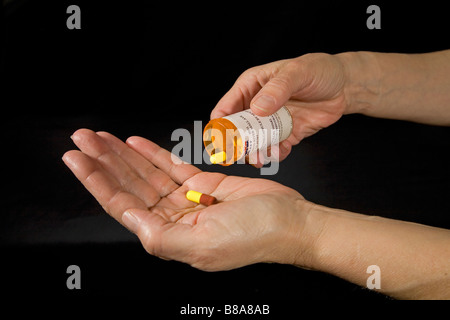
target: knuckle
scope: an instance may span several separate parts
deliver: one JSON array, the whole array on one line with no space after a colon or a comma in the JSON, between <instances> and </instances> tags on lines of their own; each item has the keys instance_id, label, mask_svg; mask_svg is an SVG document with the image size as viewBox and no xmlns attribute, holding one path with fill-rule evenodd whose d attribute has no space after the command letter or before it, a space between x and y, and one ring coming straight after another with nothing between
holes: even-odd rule
<instances>
[{"instance_id":1,"label":"knuckle","mask_svg":"<svg viewBox=\"0 0 450 320\"><path fill-rule=\"evenodd\" d=\"M273 87L277 90L284 90L282 91L290 90L291 84L290 86L290 81L287 77L283 76L278 76L280 77L273 78L269 85Z\"/></svg>"},{"instance_id":2,"label":"knuckle","mask_svg":"<svg viewBox=\"0 0 450 320\"><path fill-rule=\"evenodd\" d=\"M121 200L120 200L123 195L124 195L124 191L120 189L116 189L113 193L111 197L102 205L103 207L107 213L112 215L114 211L114 209Z\"/></svg>"},{"instance_id":3,"label":"knuckle","mask_svg":"<svg viewBox=\"0 0 450 320\"><path fill-rule=\"evenodd\" d=\"M261 66L254 66L256 67L252 67L246 70L238 77L238 81L243 79L247 77L252 77L259 73L260 67Z\"/></svg>"},{"instance_id":4,"label":"knuckle","mask_svg":"<svg viewBox=\"0 0 450 320\"><path fill-rule=\"evenodd\" d=\"M305 57L303 56L297 58L291 59L285 63L284 68L288 70L294 70L298 69L302 67L303 63L302 57Z\"/></svg>"},{"instance_id":5,"label":"knuckle","mask_svg":"<svg viewBox=\"0 0 450 320\"><path fill-rule=\"evenodd\" d=\"M248 87L248 86L242 83L236 83L236 85L235 85L240 94L243 98L244 101L252 98L252 93Z\"/></svg>"}]
</instances>

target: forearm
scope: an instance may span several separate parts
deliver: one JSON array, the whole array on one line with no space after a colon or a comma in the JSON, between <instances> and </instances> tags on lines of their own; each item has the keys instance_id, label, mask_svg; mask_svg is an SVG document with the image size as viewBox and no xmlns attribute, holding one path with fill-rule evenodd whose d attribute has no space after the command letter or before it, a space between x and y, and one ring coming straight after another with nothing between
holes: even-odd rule
<instances>
[{"instance_id":1,"label":"forearm","mask_svg":"<svg viewBox=\"0 0 450 320\"><path fill-rule=\"evenodd\" d=\"M371 216L364 215L313 205L309 213L310 226L314 228L316 239L308 267L332 274L364 287L370 274L366 273L368 267L374 265L380 267L381 292L394 297L403 299L442 298L450 298L450 231L418 224Z\"/></svg>"},{"instance_id":2,"label":"forearm","mask_svg":"<svg viewBox=\"0 0 450 320\"><path fill-rule=\"evenodd\" d=\"M376 53L370 52L348 52L337 55L341 58L345 67L347 80L345 94L347 101L346 113L361 113L369 116L410 121L436 125L450 125L450 50L423 54Z\"/></svg>"}]
</instances>

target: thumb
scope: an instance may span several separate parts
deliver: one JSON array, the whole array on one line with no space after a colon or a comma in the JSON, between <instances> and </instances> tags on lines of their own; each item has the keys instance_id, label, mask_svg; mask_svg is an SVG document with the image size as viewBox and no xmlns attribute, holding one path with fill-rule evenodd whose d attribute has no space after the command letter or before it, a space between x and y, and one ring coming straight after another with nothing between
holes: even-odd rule
<instances>
[{"instance_id":1,"label":"thumb","mask_svg":"<svg viewBox=\"0 0 450 320\"><path fill-rule=\"evenodd\" d=\"M289 100L292 95L292 88L291 81L285 77L278 76L273 78L266 84L264 86L252 100L250 104L250 108L256 115L261 116L269 116L277 111Z\"/></svg>"}]
</instances>

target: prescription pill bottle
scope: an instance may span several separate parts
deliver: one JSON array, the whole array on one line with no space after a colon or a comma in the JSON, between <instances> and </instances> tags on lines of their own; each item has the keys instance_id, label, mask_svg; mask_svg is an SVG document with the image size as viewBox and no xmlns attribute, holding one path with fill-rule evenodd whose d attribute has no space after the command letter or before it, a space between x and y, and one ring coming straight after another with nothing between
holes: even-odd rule
<instances>
[{"instance_id":1,"label":"prescription pill bottle","mask_svg":"<svg viewBox=\"0 0 450 320\"><path fill-rule=\"evenodd\" d=\"M223 165L230 165L260 150L265 150L271 145L275 145L288 138L292 131L293 125L292 116L284 105L280 110L270 116L264 117L257 116L249 109L221 118L211 120L204 128L203 139L206 150L210 156L211 162Z\"/></svg>"}]
</instances>

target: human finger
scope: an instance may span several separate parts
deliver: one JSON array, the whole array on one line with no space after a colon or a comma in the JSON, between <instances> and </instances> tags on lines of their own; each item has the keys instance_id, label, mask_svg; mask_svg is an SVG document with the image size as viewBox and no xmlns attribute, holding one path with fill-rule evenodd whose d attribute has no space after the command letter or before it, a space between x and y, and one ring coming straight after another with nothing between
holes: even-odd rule
<instances>
[{"instance_id":1,"label":"human finger","mask_svg":"<svg viewBox=\"0 0 450 320\"><path fill-rule=\"evenodd\" d=\"M146 209L147 205L143 200L130 193L123 190L119 182L95 160L87 155L77 150L72 150L65 153L63 157L64 162L77 178L96 199L105 210L113 217L120 222L122 213L129 208L137 208Z\"/></svg>"},{"instance_id":2,"label":"human finger","mask_svg":"<svg viewBox=\"0 0 450 320\"><path fill-rule=\"evenodd\" d=\"M73 134L72 139L79 149L84 153L94 159L119 182L120 186L126 191L135 195L146 203L148 208L154 205L160 200L160 193L138 175L135 170L126 163L119 155L115 153L103 139L93 131L86 129L80 129Z\"/></svg>"},{"instance_id":3,"label":"human finger","mask_svg":"<svg viewBox=\"0 0 450 320\"><path fill-rule=\"evenodd\" d=\"M219 118L225 116L236 113L248 108L250 104L250 102L262 87L262 83L266 82L266 74L263 69L263 65L262 66L254 67L247 70L238 78L231 88L219 101L211 113L211 119Z\"/></svg>"},{"instance_id":4,"label":"human finger","mask_svg":"<svg viewBox=\"0 0 450 320\"><path fill-rule=\"evenodd\" d=\"M96 132L122 160L131 168L144 180L148 183L159 193L160 197L166 196L176 190L180 186L172 180L169 176L159 169L157 168L140 154L112 134L105 132Z\"/></svg>"},{"instance_id":5,"label":"human finger","mask_svg":"<svg viewBox=\"0 0 450 320\"><path fill-rule=\"evenodd\" d=\"M268 80L254 96L249 104L252 111L259 116L268 116L279 110L295 93L301 89L301 78L299 75L299 63L289 62L285 62L281 68L275 73Z\"/></svg>"},{"instance_id":6,"label":"human finger","mask_svg":"<svg viewBox=\"0 0 450 320\"><path fill-rule=\"evenodd\" d=\"M286 158L290 154L292 147L291 143L286 140L279 144L268 147L265 151L261 151L250 154L246 159L246 163L250 164L257 168L260 168L272 161L280 162Z\"/></svg>"},{"instance_id":7,"label":"human finger","mask_svg":"<svg viewBox=\"0 0 450 320\"><path fill-rule=\"evenodd\" d=\"M162 148L153 142L144 138L135 136L127 139L126 143L133 149L140 154L163 172L169 176L172 180L181 185L188 179L202 171L194 166L181 161L179 158L175 161L175 156L166 149Z\"/></svg>"}]
</instances>

